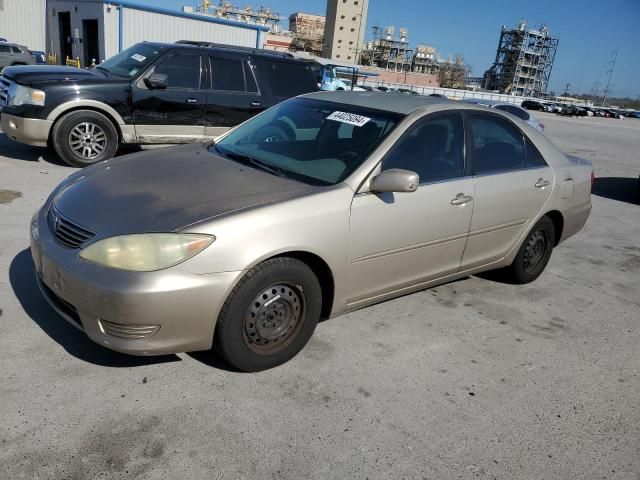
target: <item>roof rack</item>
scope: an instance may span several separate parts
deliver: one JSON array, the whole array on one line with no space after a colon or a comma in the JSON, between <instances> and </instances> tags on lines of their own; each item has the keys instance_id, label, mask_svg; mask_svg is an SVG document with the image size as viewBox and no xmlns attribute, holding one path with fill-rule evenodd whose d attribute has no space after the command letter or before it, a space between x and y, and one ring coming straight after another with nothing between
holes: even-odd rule
<instances>
[{"instance_id":1,"label":"roof rack","mask_svg":"<svg viewBox=\"0 0 640 480\"><path fill-rule=\"evenodd\" d=\"M186 40L180 40L175 42L175 44L186 45L208 48L218 48L231 50L235 50L265 55L270 55L288 58L296 58L291 53L285 52L280 52L249 47L230 45L204 41Z\"/></svg>"}]
</instances>

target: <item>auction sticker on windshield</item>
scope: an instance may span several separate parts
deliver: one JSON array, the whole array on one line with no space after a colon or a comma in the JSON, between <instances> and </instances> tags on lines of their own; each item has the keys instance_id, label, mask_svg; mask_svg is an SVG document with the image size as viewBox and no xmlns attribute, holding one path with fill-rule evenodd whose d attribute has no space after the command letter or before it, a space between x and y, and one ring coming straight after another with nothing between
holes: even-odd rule
<instances>
[{"instance_id":1,"label":"auction sticker on windshield","mask_svg":"<svg viewBox=\"0 0 640 480\"><path fill-rule=\"evenodd\" d=\"M139 62L144 62L142 61L146 60L146 57L137 53L133 55L132 54L131 58Z\"/></svg>"},{"instance_id":2,"label":"auction sticker on windshield","mask_svg":"<svg viewBox=\"0 0 640 480\"><path fill-rule=\"evenodd\" d=\"M361 127L369 122L371 118L351 113L346 112L336 111L326 118L329 120L332 120L356 126Z\"/></svg>"}]
</instances>

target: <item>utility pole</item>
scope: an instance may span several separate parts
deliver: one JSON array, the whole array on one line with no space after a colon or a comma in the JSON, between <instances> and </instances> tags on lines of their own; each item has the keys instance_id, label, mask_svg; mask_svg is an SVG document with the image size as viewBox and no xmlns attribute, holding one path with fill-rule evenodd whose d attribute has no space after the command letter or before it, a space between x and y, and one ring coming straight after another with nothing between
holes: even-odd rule
<instances>
[{"instance_id":1,"label":"utility pole","mask_svg":"<svg viewBox=\"0 0 640 480\"><path fill-rule=\"evenodd\" d=\"M611 80L614 70L617 59L618 54L618 50L616 50L612 52L612 58L610 62L609 61L610 68L606 71L609 75L607 83L607 85L605 88L601 107L602 106L604 107L608 93L609 93L610 84Z\"/></svg>"},{"instance_id":2,"label":"utility pole","mask_svg":"<svg viewBox=\"0 0 640 480\"><path fill-rule=\"evenodd\" d=\"M564 96L567 97L569 93L569 89L571 86L570 82L565 84Z\"/></svg>"}]
</instances>

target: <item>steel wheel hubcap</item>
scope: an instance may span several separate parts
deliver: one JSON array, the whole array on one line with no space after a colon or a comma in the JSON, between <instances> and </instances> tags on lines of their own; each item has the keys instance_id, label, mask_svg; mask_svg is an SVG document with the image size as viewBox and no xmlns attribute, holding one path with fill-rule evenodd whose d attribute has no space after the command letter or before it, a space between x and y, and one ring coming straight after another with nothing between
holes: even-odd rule
<instances>
[{"instance_id":1,"label":"steel wheel hubcap","mask_svg":"<svg viewBox=\"0 0 640 480\"><path fill-rule=\"evenodd\" d=\"M254 352L264 354L278 351L285 347L298 331L305 313L305 298L300 286L281 284L276 284L260 292L252 301L245 315L244 324L244 336L247 346Z\"/></svg>"},{"instance_id":2,"label":"steel wheel hubcap","mask_svg":"<svg viewBox=\"0 0 640 480\"><path fill-rule=\"evenodd\" d=\"M545 231L536 231L530 238L528 242L524 257L524 267L525 271L529 272L537 268L545 257L548 247L548 237Z\"/></svg>"},{"instance_id":3,"label":"steel wheel hubcap","mask_svg":"<svg viewBox=\"0 0 640 480\"><path fill-rule=\"evenodd\" d=\"M72 151L77 155L85 159L95 159L105 150L107 141L106 135L103 129L99 126L90 122L84 122L75 126L71 131L69 137L69 144Z\"/></svg>"}]
</instances>

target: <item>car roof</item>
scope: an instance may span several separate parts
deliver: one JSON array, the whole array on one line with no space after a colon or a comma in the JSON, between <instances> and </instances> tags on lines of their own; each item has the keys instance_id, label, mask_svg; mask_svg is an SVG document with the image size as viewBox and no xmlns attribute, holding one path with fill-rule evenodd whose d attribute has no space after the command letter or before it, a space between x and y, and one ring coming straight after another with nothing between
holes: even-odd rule
<instances>
[{"instance_id":1,"label":"car roof","mask_svg":"<svg viewBox=\"0 0 640 480\"><path fill-rule=\"evenodd\" d=\"M458 105L446 99L435 97L430 97L411 95L391 95L381 92L362 92L337 91L333 92L315 92L301 96L308 99L324 101L354 106L382 110L405 115L422 108L434 105L447 104Z\"/></svg>"},{"instance_id":2,"label":"car roof","mask_svg":"<svg viewBox=\"0 0 640 480\"><path fill-rule=\"evenodd\" d=\"M272 51L250 47L245 47L202 41L197 41L181 40L174 43L154 42L142 42L159 48L184 49L192 49L197 48L217 51L232 52L268 57L272 57L297 62L301 61L295 58L291 53Z\"/></svg>"}]
</instances>

